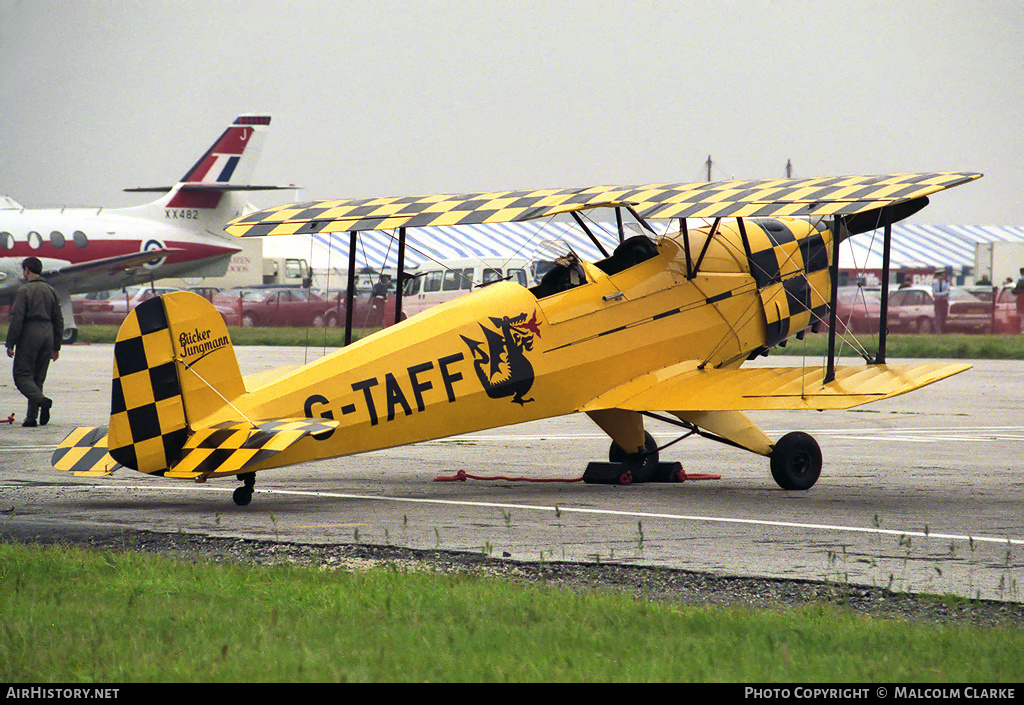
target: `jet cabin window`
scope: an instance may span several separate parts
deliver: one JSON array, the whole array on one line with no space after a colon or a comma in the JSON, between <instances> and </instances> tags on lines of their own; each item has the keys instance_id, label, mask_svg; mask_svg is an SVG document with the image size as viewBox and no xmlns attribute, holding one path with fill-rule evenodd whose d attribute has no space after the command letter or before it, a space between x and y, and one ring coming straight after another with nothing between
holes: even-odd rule
<instances>
[{"instance_id":1,"label":"jet cabin window","mask_svg":"<svg viewBox=\"0 0 1024 705\"><path fill-rule=\"evenodd\" d=\"M65 244L65 237L61 232L57 231L53 231L50 235L50 240L54 247L57 249L63 248Z\"/></svg>"},{"instance_id":2,"label":"jet cabin window","mask_svg":"<svg viewBox=\"0 0 1024 705\"><path fill-rule=\"evenodd\" d=\"M36 231L32 231L28 233L28 240L29 246L33 249L37 249L41 247L42 243L42 238L40 234Z\"/></svg>"},{"instance_id":3,"label":"jet cabin window","mask_svg":"<svg viewBox=\"0 0 1024 705\"><path fill-rule=\"evenodd\" d=\"M77 247L81 248L85 248L88 243L88 239L85 233L81 231L75 231L72 237L74 242Z\"/></svg>"},{"instance_id":4,"label":"jet cabin window","mask_svg":"<svg viewBox=\"0 0 1024 705\"><path fill-rule=\"evenodd\" d=\"M0 247L7 249L13 249L15 241L13 235L9 232L0 232Z\"/></svg>"}]
</instances>

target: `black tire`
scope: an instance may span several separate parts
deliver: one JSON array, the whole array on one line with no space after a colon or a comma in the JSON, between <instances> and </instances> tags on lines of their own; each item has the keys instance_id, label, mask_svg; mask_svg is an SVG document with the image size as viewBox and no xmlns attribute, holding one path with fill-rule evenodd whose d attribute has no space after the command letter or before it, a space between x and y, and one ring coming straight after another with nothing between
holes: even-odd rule
<instances>
[{"instance_id":1,"label":"black tire","mask_svg":"<svg viewBox=\"0 0 1024 705\"><path fill-rule=\"evenodd\" d=\"M233 500L236 505L241 506L245 506L250 503L253 495L253 489L249 486L242 486L235 489L233 493Z\"/></svg>"},{"instance_id":2,"label":"black tire","mask_svg":"<svg viewBox=\"0 0 1024 705\"><path fill-rule=\"evenodd\" d=\"M613 441L609 450L609 461L615 463L622 463L625 467L621 480L621 484L626 484L649 481L655 473L658 467L658 449L657 444L649 432L645 432L645 448L643 452L637 453L628 453Z\"/></svg>"},{"instance_id":3,"label":"black tire","mask_svg":"<svg viewBox=\"0 0 1024 705\"><path fill-rule=\"evenodd\" d=\"M772 476L780 487L787 490L806 490L813 486L819 478L822 467L822 454L819 446L811 435L801 432L791 432L780 438L773 448L770 458Z\"/></svg>"},{"instance_id":4,"label":"black tire","mask_svg":"<svg viewBox=\"0 0 1024 705\"><path fill-rule=\"evenodd\" d=\"M63 332L62 340L62 344L72 344L76 342L78 335L78 328L65 328Z\"/></svg>"}]
</instances>

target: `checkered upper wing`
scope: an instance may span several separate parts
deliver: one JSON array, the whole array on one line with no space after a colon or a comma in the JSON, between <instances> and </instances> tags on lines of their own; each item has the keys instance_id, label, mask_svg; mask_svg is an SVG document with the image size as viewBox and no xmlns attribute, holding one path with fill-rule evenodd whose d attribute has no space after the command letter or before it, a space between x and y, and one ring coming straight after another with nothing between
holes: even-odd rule
<instances>
[{"instance_id":1,"label":"checkered upper wing","mask_svg":"<svg viewBox=\"0 0 1024 705\"><path fill-rule=\"evenodd\" d=\"M459 225L525 221L577 210L628 204L646 219L690 218L849 215L911 200L979 178L981 174L959 172L873 176L857 176L641 185L443 195L316 201L283 205L246 215L230 223L226 230L233 235L247 237Z\"/></svg>"}]
</instances>

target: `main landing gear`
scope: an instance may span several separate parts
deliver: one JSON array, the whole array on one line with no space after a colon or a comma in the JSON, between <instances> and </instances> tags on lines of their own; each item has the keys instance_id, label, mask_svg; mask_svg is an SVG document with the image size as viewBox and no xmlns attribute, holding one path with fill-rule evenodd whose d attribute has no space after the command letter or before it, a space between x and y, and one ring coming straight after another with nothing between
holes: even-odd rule
<instances>
[{"instance_id":1,"label":"main landing gear","mask_svg":"<svg viewBox=\"0 0 1024 705\"><path fill-rule=\"evenodd\" d=\"M772 477L783 490L809 490L817 481L822 471L822 454L819 446L812 436L803 432L790 432L774 443L740 412L703 412L691 422L678 413L679 420L671 419L645 412L644 415L685 428L688 432L668 445L694 434L755 453L769 458ZM627 453L613 440L609 453L609 462L593 462L588 465L583 477L584 482L602 484L632 484L646 482L672 482L690 479L717 479L718 475L699 475L684 473L680 463L658 462L658 446L649 432L644 431L645 444L643 450L635 453ZM594 419L605 422L610 436L617 429L606 416Z\"/></svg>"},{"instance_id":2,"label":"main landing gear","mask_svg":"<svg viewBox=\"0 0 1024 705\"><path fill-rule=\"evenodd\" d=\"M645 443L644 450L637 453L628 453L613 441L609 450L609 463L593 462L589 463L583 477L583 481L592 484L630 484L648 482L674 482L682 468L680 462L659 463L658 446L651 433L644 431Z\"/></svg>"},{"instance_id":3,"label":"main landing gear","mask_svg":"<svg viewBox=\"0 0 1024 705\"><path fill-rule=\"evenodd\" d=\"M241 506L245 506L249 504L252 498L256 476L254 472L237 475L238 479L245 483L240 487L236 488L233 493L233 500L236 505Z\"/></svg>"}]
</instances>

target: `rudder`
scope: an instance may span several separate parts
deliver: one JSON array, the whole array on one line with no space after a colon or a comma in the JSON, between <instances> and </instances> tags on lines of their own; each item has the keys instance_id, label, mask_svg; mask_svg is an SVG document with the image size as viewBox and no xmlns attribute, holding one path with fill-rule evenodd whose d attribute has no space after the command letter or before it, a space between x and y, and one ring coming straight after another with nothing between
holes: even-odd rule
<instances>
[{"instance_id":1,"label":"rudder","mask_svg":"<svg viewBox=\"0 0 1024 705\"><path fill-rule=\"evenodd\" d=\"M221 408L245 390L228 332L222 317L207 300L191 292L176 292L146 300L128 315L119 330L114 348L114 363L108 444L110 456L122 465L147 473L163 473L178 460L196 422Z\"/></svg>"}]
</instances>

